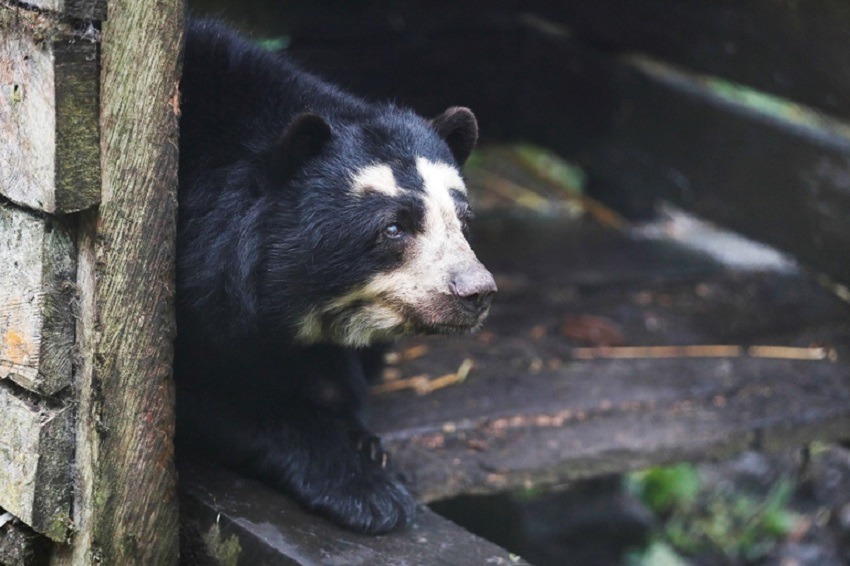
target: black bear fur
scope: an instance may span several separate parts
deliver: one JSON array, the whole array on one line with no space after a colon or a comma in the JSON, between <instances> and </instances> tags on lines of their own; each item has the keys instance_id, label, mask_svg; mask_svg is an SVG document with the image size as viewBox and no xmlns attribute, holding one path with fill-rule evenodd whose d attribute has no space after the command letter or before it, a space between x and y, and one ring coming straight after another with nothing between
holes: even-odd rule
<instances>
[{"instance_id":1,"label":"black bear fur","mask_svg":"<svg viewBox=\"0 0 850 566\"><path fill-rule=\"evenodd\" d=\"M392 104L369 104L303 71L280 55L267 51L213 21L191 21L187 30L182 91L178 235L176 376L179 454L195 451L292 494L301 504L357 531L379 533L406 524L414 514L415 501L389 465L379 441L359 418L370 375L380 368L378 347L357 348L323 342L304 344L297 339L299 321L314 307L340 296L378 272L392 271L404 258L390 238L378 238L392 210L416 210L422 204L412 195L345 198L351 173L374 162L391 163L399 185L421 184L410 164L413 155L461 166L478 137L474 117L466 109L451 109L431 122ZM407 229L417 231L415 211Z\"/></svg>"}]
</instances>

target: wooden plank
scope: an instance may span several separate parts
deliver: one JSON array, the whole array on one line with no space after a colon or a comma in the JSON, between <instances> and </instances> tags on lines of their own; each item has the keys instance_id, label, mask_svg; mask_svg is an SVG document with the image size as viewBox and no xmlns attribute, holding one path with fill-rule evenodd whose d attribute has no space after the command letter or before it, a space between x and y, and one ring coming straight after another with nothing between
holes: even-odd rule
<instances>
[{"instance_id":1,"label":"wooden plank","mask_svg":"<svg viewBox=\"0 0 850 566\"><path fill-rule=\"evenodd\" d=\"M672 3L662 0L584 0L569 2L535 0L522 7L537 17L539 22L565 26L574 38L607 52L643 52L700 72L712 74L808 105L843 118L850 118L850 71L844 63L850 56L850 3L831 0L812 0L802 3L776 2L772 0L722 1L685 0Z\"/></svg>"},{"instance_id":2,"label":"wooden plank","mask_svg":"<svg viewBox=\"0 0 850 566\"><path fill-rule=\"evenodd\" d=\"M490 564L497 565L528 564L524 560L466 531L421 506L413 523L403 530L380 536L360 535L339 528L316 516L305 512L291 500L259 483L244 479L210 465L194 463L181 468L183 491L181 501L184 514L184 535L187 539L183 557L188 563L205 564L284 564L303 565L328 564L356 564L406 566L426 564Z\"/></svg>"},{"instance_id":3,"label":"wooden plank","mask_svg":"<svg viewBox=\"0 0 850 566\"><path fill-rule=\"evenodd\" d=\"M173 300L176 221L178 84L184 8L180 0L167 0L154 3L118 0L110 3L109 19L104 23L101 62L103 197L99 207L80 214L78 281L80 292L78 338L82 354L76 380L79 390L76 436L76 489L73 519L77 530L70 545L56 549L52 564L176 564L178 559L178 526L176 478L173 462L173 388L171 378L172 342L174 335Z\"/></svg>"},{"instance_id":4,"label":"wooden plank","mask_svg":"<svg viewBox=\"0 0 850 566\"><path fill-rule=\"evenodd\" d=\"M72 436L70 411L66 407L51 408L33 399L25 399L14 394L13 390L0 384L0 412L5 422L0 432L0 506L36 530L57 541L64 540L70 527L71 485L70 481Z\"/></svg>"},{"instance_id":5,"label":"wooden plank","mask_svg":"<svg viewBox=\"0 0 850 566\"><path fill-rule=\"evenodd\" d=\"M29 0L25 3L29 6L44 10L55 12L70 17L86 20L104 20L106 17L106 0Z\"/></svg>"},{"instance_id":6,"label":"wooden plank","mask_svg":"<svg viewBox=\"0 0 850 566\"><path fill-rule=\"evenodd\" d=\"M396 368L402 378L425 374L431 379L457 371L463 360L472 359L477 367L462 384L419 395L410 390L373 396L370 417L395 462L419 497L426 501L467 493L488 493L537 485L554 485L572 480L672 462L721 456L747 448L770 449L822 439L841 439L850 429L850 365L850 307L799 274L726 272L717 265L713 271L688 269L688 254L698 267L706 265L699 253L682 251L677 258L657 242L632 241L602 229L572 229L539 220L534 226L504 219L478 227L479 256L494 272L501 291L483 335L473 337L414 339L401 346L424 345L427 353ZM562 328L568 318L589 315L608 322L626 345L699 344L772 344L803 347L816 342L837 347L838 361L803 361L733 357L717 359L656 359L573 361L571 351L577 343L564 337ZM666 256L670 267L658 269ZM640 264L649 264L641 275Z\"/></svg>"},{"instance_id":7,"label":"wooden plank","mask_svg":"<svg viewBox=\"0 0 850 566\"><path fill-rule=\"evenodd\" d=\"M74 355L74 322L72 306L75 296L75 272L74 247L70 231L63 221L35 215L23 210L0 204L0 265L7 266L0 271L0 379L7 378L32 391L52 395L70 385Z\"/></svg>"},{"instance_id":8,"label":"wooden plank","mask_svg":"<svg viewBox=\"0 0 850 566\"><path fill-rule=\"evenodd\" d=\"M0 135L16 142L4 145L0 151L0 194L19 205L52 213L74 212L91 206L99 201L98 65L96 42L76 37L67 25L0 5Z\"/></svg>"}]
</instances>

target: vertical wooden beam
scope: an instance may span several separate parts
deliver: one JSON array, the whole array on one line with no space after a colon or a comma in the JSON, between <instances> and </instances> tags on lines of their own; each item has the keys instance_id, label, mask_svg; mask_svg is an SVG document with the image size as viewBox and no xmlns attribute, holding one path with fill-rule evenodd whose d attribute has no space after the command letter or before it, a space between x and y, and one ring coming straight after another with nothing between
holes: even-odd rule
<instances>
[{"instance_id":1,"label":"vertical wooden beam","mask_svg":"<svg viewBox=\"0 0 850 566\"><path fill-rule=\"evenodd\" d=\"M171 368L174 327L173 308L178 136L178 85L184 9L182 0L163 0L153 3L130 0L110 0L101 43L101 142L102 194L99 208L81 214L77 283L81 288L78 338L84 356L77 376L80 392L77 419L77 490L73 516L78 531L71 546L54 553L53 564L176 564L178 556L178 522L173 447L174 416Z\"/></svg>"}]
</instances>

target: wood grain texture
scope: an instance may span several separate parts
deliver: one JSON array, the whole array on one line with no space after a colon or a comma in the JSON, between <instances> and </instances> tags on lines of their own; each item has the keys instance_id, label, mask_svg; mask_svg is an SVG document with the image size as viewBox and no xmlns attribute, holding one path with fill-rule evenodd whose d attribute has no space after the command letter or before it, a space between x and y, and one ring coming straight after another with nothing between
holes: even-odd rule
<instances>
[{"instance_id":1,"label":"wood grain texture","mask_svg":"<svg viewBox=\"0 0 850 566\"><path fill-rule=\"evenodd\" d=\"M83 356L78 378L80 390L77 430L77 488L74 520L79 530L70 548L58 550L54 564L87 564L98 560L106 564L176 564L178 555L178 522L172 438L174 425L171 371L173 328L173 269L176 222L177 126L176 100L183 15L182 2L170 0L154 4L125 0L110 2L110 17L103 27L101 90L102 201L97 209L82 213L79 247L80 322L78 334Z\"/></svg>"},{"instance_id":2,"label":"wood grain texture","mask_svg":"<svg viewBox=\"0 0 850 566\"><path fill-rule=\"evenodd\" d=\"M379 536L361 535L342 529L315 515L306 512L292 500L257 482L245 479L206 463L194 463L181 469L182 484L181 499L186 518L184 526L187 546L185 559L187 564L269 564L309 566L320 564L342 564L378 566L459 565L491 565L495 566L528 565L525 561L490 542L470 533L421 505L412 524L399 531Z\"/></svg>"},{"instance_id":3,"label":"wood grain texture","mask_svg":"<svg viewBox=\"0 0 850 566\"><path fill-rule=\"evenodd\" d=\"M71 545L55 549L52 564L114 563L173 564L178 560L175 474L173 467L173 390L171 382L173 323L173 272L176 205L177 127L176 103L183 5L177 0L152 5L128 1L110 4L110 20L104 25L101 68L101 161L103 173L103 198L99 207L80 214L78 277L80 308L77 336L83 354L77 378L79 388L76 455L77 470L74 515L77 531Z\"/></svg>"},{"instance_id":4,"label":"wood grain texture","mask_svg":"<svg viewBox=\"0 0 850 566\"><path fill-rule=\"evenodd\" d=\"M70 480L71 464L72 431L70 411L66 407L50 408L33 399L25 399L15 394L12 388L0 384L0 412L3 416L3 426L0 430L0 506L8 511L36 530L58 541L64 540L70 525L71 484Z\"/></svg>"},{"instance_id":5,"label":"wood grain texture","mask_svg":"<svg viewBox=\"0 0 850 566\"><path fill-rule=\"evenodd\" d=\"M77 38L67 25L43 15L34 15L0 5L0 135L13 141L0 147L0 194L23 206L52 213L65 213L84 209L99 201L98 73L96 44L88 40Z\"/></svg>"},{"instance_id":6,"label":"wood grain texture","mask_svg":"<svg viewBox=\"0 0 850 566\"><path fill-rule=\"evenodd\" d=\"M70 385L74 355L74 320L72 310L75 292L74 282L76 269L71 231L64 222L32 214L27 211L0 204L0 284L0 380L7 378L32 391L52 395Z\"/></svg>"}]
</instances>

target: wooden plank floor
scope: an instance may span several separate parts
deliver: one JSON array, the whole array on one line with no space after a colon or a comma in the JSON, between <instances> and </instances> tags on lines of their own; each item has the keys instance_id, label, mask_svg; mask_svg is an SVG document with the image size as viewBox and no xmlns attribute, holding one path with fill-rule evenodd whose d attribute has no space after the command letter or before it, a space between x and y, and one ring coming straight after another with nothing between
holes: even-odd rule
<instances>
[{"instance_id":1,"label":"wooden plank floor","mask_svg":"<svg viewBox=\"0 0 850 566\"><path fill-rule=\"evenodd\" d=\"M411 390L373 395L370 419L412 488L424 502L465 493L483 493L537 485L556 485L570 480L685 459L705 459L748 448L766 449L850 436L850 307L799 273L730 271L711 259L670 242L632 239L617 231L586 222L487 216L477 223L476 245L480 256L496 276L501 291L484 332L476 336L421 338L400 342L395 352L424 354L391 367L397 379L426 374L431 379L454 372L468 358L476 365L464 382L420 395ZM471 536L423 508L414 528L382 537L353 536L301 511L284 497L260 485L208 467L189 466L182 471L188 530L223 552L238 542L243 561L250 556L254 563L334 563L340 555L369 564L445 563L515 563L516 558L487 542ZM575 361L571 356L579 342L564 335L581 336L581 320L603 320L609 336L625 345L685 345L706 344L808 346L818 343L835 349L837 360L806 361L739 357Z\"/></svg>"},{"instance_id":2,"label":"wooden plank floor","mask_svg":"<svg viewBox=\"0 0 850 566\"><path fill-rule=\"evenodd\" d=\"M574 479L680 460L709 458L748 448L773 448L817 439L850 438L850 307L804 276L796 273L731 271L700 254L664 242L629 239L618 232L593 225L537 220L533 223L495 219L479 228L480 257L494 271L501 290L483 334L470 337L414 339L400 345L400 352L424 345L427 354L398 366L399 378L425 374L433 378L455 371L464 359L473 359L476 368L462 384L419 395L410 390L375 396L370 418L418 495L427 501L465 493L483 493L534 485L552 485ZM809 361L745 357L707 358L572 360L573 347L581 344L564 336L564 325L576 327L585 315L597 316L626 345L775 345L805 347L818 343L836 349L837 360Z\"/></svg>"}]
</instances>

